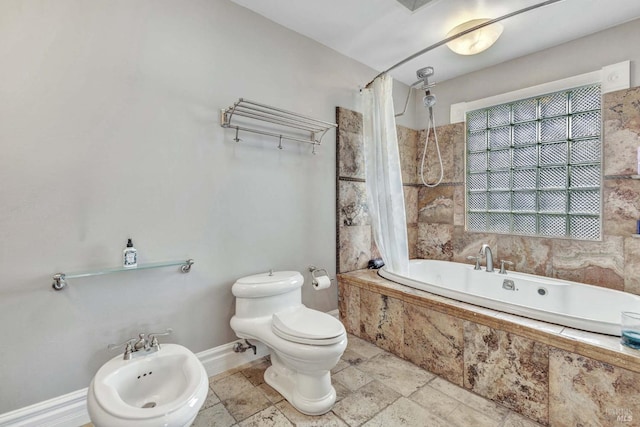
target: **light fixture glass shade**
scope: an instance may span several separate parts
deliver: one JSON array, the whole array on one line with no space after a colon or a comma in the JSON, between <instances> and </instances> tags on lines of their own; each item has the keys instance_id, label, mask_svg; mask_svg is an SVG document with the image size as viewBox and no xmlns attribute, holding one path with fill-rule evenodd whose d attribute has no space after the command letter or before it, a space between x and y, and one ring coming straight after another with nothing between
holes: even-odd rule
<instances>
[{"instance_id":1,"label":"light fixture glass shade","mask_svg":"<svg viewBox=\"0 0 640 427\"><path fill-rule=\"evenodd\" d=\"M473 55L481 52L492 46L503 32L503 26L499 23L495 23L471 32L447 43L447 46L453 51L461 55ZM463 23L453 28L446 36L450 37L485 22L490 21L490 19L475 19Z\"/></svg>"}]
</instances>

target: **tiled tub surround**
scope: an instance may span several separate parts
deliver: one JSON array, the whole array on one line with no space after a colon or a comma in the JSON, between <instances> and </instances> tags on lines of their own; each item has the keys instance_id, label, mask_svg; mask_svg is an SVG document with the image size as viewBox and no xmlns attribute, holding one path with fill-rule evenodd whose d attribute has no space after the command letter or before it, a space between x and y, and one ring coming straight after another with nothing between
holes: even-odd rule
<instances>
[{"instance_id":1,"label":"tiled tub surround","mask_svg":"<svg viewBox=\"0 0 640 427\"><path fill-rule=\"evenodd\" d=\"M640 218L640 180L628 179L636 173L636 151L640 143L640 86L631 89L605 94L603 102L603 153L604 157L603 204L603 241L597 242L465 232L464 226L464 153L465 149L464 124L458 123L438 127L438 137L444 165L444 179L440 186L430 189L419 184L419 169L426 132L398 127L411 257L466 262L467 255L476 255L482 243L491 244L495 259L506 259L515 262L514 269L521 272L570 280L640 294L640 239L631 236L636 230L636 220ZM339 107L336 117L339 125L337 166L338 200L338 271L345 272L366 267L368 260L376 255L367 213L362 150L362 115ZM434 144L430 141L426 164L426 182L433 182L440 173Z\"/></svg>"},{"instance_id":2,"label":"tiled tub surround","mask_svg":"<svg viewBox=\"0 0 640 427\"><path fill-rule=\"evenodd\" d=\"M375 271L361 270L339 275L339 306L341 319L349 332L424 368L450 382L503 405L539 423L555 426L617 426L640 425L640 352L621 346L617 337L595 334L524 318L460 302L396 284L379 277Z\"/></svg>"}]
</instances>

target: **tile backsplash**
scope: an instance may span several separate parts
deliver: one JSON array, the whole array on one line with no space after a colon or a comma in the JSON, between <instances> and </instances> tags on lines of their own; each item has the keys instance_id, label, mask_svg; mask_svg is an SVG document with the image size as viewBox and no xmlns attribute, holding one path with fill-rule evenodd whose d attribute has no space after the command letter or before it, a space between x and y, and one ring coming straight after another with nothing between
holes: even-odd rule
<instances>
[{"instance_id":1,"label":"tile backsplash","mask_svg":"<svg viewBox=\"0 0 640 427\"><path fill-rule=\"evenodd\" d=\"M464 230L464 167L465 135L464 122L437 127L437 134L443 162L444 174L442 183L433 189L422 185L419 172L427 132L397 126L406 209L410 257L468 262L465 257L477 254L482 244L487 242L494 250L494 258L510 260L517 271L581 282L640 294L640 238L632 236L636 231L636 220L640 219L640 180L630 178L637 174L636 153L640 143L640 86L603 95L603 232L603 240L597 242L470 232ZM365 193L362 127L362 114L337 107L337 121L339 128L337 135L337 194L338 272L345 272L367 267L369 259L379 256L373 240ZM425 161L425 179L429 184L438 180L440 172L432 131Z\"/></svg>"}]
</instances>

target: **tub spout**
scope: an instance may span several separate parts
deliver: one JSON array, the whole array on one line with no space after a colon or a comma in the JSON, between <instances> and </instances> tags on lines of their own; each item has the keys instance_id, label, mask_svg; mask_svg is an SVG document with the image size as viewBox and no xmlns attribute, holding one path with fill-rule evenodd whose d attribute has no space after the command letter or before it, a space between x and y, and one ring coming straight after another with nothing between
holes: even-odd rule
<instances>
[{"instance_id":1,"label":"tub spout","mask_svg":"<svg viewBox=\"0 0 640 427\"><path fill-rule=\"evenodd\" d=\"M480 255L486 257L486 272L494 272L492 252L488 244L483 244L480 251Z\"/></svg>"}]
</instances>

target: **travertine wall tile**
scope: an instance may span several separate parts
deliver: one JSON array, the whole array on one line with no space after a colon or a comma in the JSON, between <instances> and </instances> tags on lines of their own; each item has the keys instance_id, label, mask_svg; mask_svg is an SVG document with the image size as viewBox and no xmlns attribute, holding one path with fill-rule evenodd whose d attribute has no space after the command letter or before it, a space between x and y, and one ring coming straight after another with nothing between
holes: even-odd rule
<instances>
[{"instance_id":1,"label":"travertine wall tile","mask_svg":"<svg viewBox=\"0 0 640 427\"><path fill-rule=\"evenodd\" d=\"M604 175L628 175L637 174L636 152L640 144L640 87L604 94L603 115L605 142L604 147Z\"/></svg>"},{"instance_id":2,"label":"travertine wall tile","mask_svg":"<svg viewBox=\"0 0 640 427\"><path fill-rule=\"evenodd\" d=\"M596 285L621 290L624 286L623 238L618 236L605 236L602 242L581 241L558 239L552 240L552 259L553 275L558 278Z\"/></svg>"},{"instance_id":3,"label":"travertine wall tile","mask_svg":"<svg viewBox=\"0 0 640 427\"><path fill-rule=\"evenodd\" d=\"M441 224L432 224L418 223L418 233L417 248L416 252L419 258L446 260L452 260L453 254L453 225Z\"/></svg>"},{"instance_id":4,"label":"travertine wall tile","mask_svg":"<svg viewBox=\"0 0 640 427\"><path fill-rule=\"evenodd\" d=\"M454 217L453 224L456 226L465 226L465 187L462 185L455 185L453 194L454 210Z\"/></svg>"},{"instance_id":5,"label":"travertine wall tile","mask_svg":"<svg viewBox=\"0 0 640 427\"><path fill-rule=\"evenodd\" d=\"M417 223L413 224L407 224L407 234L409 250L409 258L414 259L418 257L417 252L418 230L418 224Z\"/></svg>"},{"instance_id":6,"label":"travertine wall tile","mask_svg":"<svg viewBox=\"0 0 640 427\"><path fill-rule=\"evenodd\" d=\"M636 426L640 425L640 374L559 349L551 348L549 358L550 367L549 388L549 396L550 400L549 417L550 424L554 426Z\"/></svg>"},{"instance_id":7,"label":"travertine wall tile","mask_svg":"<svg viewBox=\"0 0 640 427\"><path fill-rule=\"evenodd\" d=\"M450 183L455 181L460 172L460 165L455 163L454 158L458 160L458 156L454 156L454 151L458 148L456 142L460 141L460 127L455 125L450 125L438 126L437 131L438 143L442 160L443 168L443 183ZM433 130L429 131L429 142L424 163L424 178L427 183L431 184L435 183L440 179L441 169L438 157ZM426 130L421 130L418 134L416 166L417 164L417 182L422 183L420 176L420 170L425 147L426 135Z\"/></svg>"},{"instance_id":8,"label":"travertine wall tile","mask_svg":"<svg viewBox=\"0 0 640 427\"><path fill-rule=\"evenodd\" d=\"M353 133L361 134L363 125L363 117L362 113L358 112L346 108L338 107L336 109L336 119L338 124L340 128L346 131Z\"/></svg>"},{"instance_id":9,"label":"travertine wall tile","mask_svg":"<svg viewBox=\"0 0 640 427\"><path fill-rule=\"evenodd\" d=\"M453 161L452 178L450 182L459 183L464 182L465 176L465 135L465 127L464 122L450 124L452 128L452 139L451 143L454 151L453 154Z\"/></svg>"},{"instance_id":10,"label":"travertine wall tile","mask_svg":"<svg viewBox=\"0 0 640 427\"><path fill-rule=\"evenodd\" d=\"M545 425L548 421L549 413L548 377L549 371L549 347L545 345L529 339L472 322L464 321L464 387L502 404Z\"/></svg>"},{"instance_id":11,"label":"travertine wall tile","mask_svg":"<svg viewBox=\"0 0 640 427\"><path fill-rule=\"evenodd\" d=\"M397 134L402 176L402 182L405 184L412 184L417 183L416 176L416 155L418 131L401 126L396 126Z\"/></svg>"},{"instance_id":12,"label":"travertine wall tile","mask_svg":"<svg viewBox=\"0 0 640 427\"><path fill-rule=\"evenodd\" d=\"M360 336L364 339L375 344L379 347L402 357L403 353L403 303L399 300L363 289L360 290Z\"/></svg>"},{"instance_id":13,"label":"travertine wall tile","mask_svg":"<svg viewBox=\"0 0 640 427\"><path fill-rule=\"evenodd\" d=\"M628 237L624 241L624 291L640 295L640 238Z\"/></svg>"},{"instance_id":14,"label":"travertine wall tile","mask_svg":"<svg viewBox=\"0 0 640 427\"><path fill-rule=\"evenodd\" d=\"M338 304L340 320L343 324L347 332L360 337L360 288L355 286L350 285L341 280L338 280Z\"/></svg>"},{"instance_id":15,"label":"travertine wall tile","mask_svg":"<svg viewBox=\"0 0 640 427\"><path fill-rule=\"evenodd\" d=\"M338 129L336 134L337 138L337 172L338 176L365 179L364 153L364 144L362 134L362 114L348 109L337 107L336 114Z\"/></svg>"},{"instance_id":16,"label":"travertine wall tile","mask_svg":"<svg viewBox=\"0 0 640 427\"><path fill-rule=\"evenodd\" d=\"M419 188L414 186L404 186L403 188L405 205L406 219L407 224L414 224L418 222L418 198Z\"/></svg>"},{"instance_id":17,"label":"travertine wall tile","mask_svg":"<svg viewBox=\"0 0 640 427\"><path fill-rule=\"evenodd\" d=\"M459 385L463 385L463 321L455 317L409 303L404 303L404 357L415 364L451 382Z\"/></svg>"},{"instance_id":18,"label":"travertine wall tile","mask_svg":"<svg viewBox=\"0 0 640 427\"><path fill-rule=\"evenodd\" d=\"M552 245L551 239L504 235L497 235L497 250L499 255L499 259L506 259L516 264L508 269L510 270L549 277L552 275L552 265L551 261Z\"/></svg>"},{"instance_id":19,"label":"travertine wall tile","mask_svg":"<svg viewBox=\"0 0 640 427\"><path fill-rule=\"evenodd\" d=\"M640 217L640 205L637 200L640 200L640 180L622 179L607 179L604 181L603 202L603 210L604 234L626 236L636 233L636 222Z\"/></svg>"},{"instance_id":20,"label":"travertine wall tile","mask_svg":"<svg viewBox=\"0 0 640 427\"><path fill-rule=\"evenodd\" d=\"M371 257L371 249L372 245L371 238L371 226L340 226L339 233L338 252L339 262L338 269L340 273L366 268Z\"/></svg>"},{"instance_id":21,"label":"travertine wall tile","mask_svg":"<svg viewBox=\"0 0 640 427\"><path fill-rule=\"evenodd\" d=\"M454 224L454 187L450 186L439 186L434 188L420 187L417 200L418 208L418 222L425 223L429 223Z\"/></svg>"},{"instance_id":22,"label":"travertine wall tile","mask_svg":"<svg viewBox=\"0 0 640 427\"><path fill-rule=\"evenodd\" d=\"M498 252L497 241L498 236L494 234L482 233L469 233L465 232L464 227L458 226L454 226L453 251L453 262L469 263L473 262L466 259L469 256L478 256L481 248L483 244L488 244L494 252L494 260L503 255Z\"/></svg>"},{"instance_id":23,"label":"travertine wall tile","mask_svg":"<svg viewBox=\"0 0 640 427\"><path fill-rule=\"evenodd\" d=\"M371 220L369 216L368 209L365 183L361 182L353 181L340 180L338 184L338 214L339 224L342 226L367 225L371 225Z\"/></svg>"}]
</instances>

